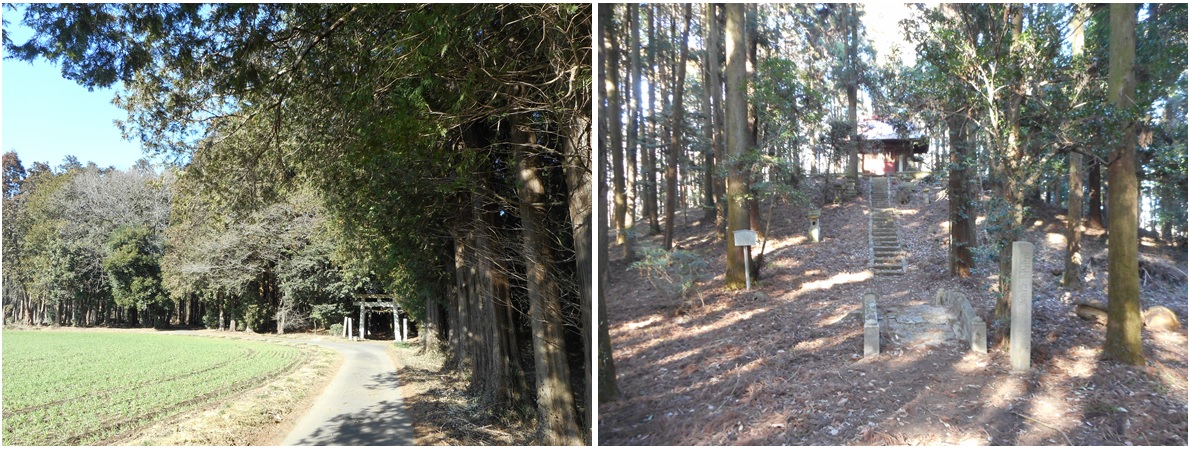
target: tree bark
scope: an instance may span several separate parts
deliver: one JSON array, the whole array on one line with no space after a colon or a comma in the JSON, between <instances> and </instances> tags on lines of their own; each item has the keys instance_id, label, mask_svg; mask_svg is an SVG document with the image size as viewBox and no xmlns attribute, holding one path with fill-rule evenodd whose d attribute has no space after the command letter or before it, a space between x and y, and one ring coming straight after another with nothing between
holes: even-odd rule
<instances>
[{"instance_id":1,"label":"tree bark","mask_svg":"<svg viewBox=\"0 0 1190 449\"><path fill-rule=\"evenodd\" d=\"M608 188L605 176L601 176L598 181L596 193L598 228L601 232L597 241L599 254L597 284L599 291L597 295L601 300L597 301L598 365L599 402L603 403L615 398L618 394L615 378L615 372L605 304L610 300L607 294L608 250L608 241L606 232L601 231L608 229L607 209L607 194ZM599 151L598 156L598 166L605 166L607 155L606 151ZM600 144L606 147L606 132L601 132Z\"/></svg>"},{"instance_id":2,"label":"tree bark","mask_svg":"<svg viewBox=\"0 0 1190 449\"><path fill-rule=\"evenodd\" d=\"M726 160L735 160L744 154L748 138L747 119L747 105L745 95L747 88L745 65L746 51L745 4L727 4L726 9L726 48L728 57L726 67L726 102L725 106L726 124ZM744 253L735 246L734 230L749 229L748 205L745 197L747 193L746 178L737 161L729 170L727 185L728 225L726 230L727 262L725 281L728 288L739 288L745 285Z\"/></svg>"},{"instance_id":3,"label":"tree bark","mask_svg":"<svg viewBox=\"0 0 1190 449\"><path fill-rule=\"evenodd\" d=\"M669 250L673 249L674 220L678 199L678 166L681 154L682 124L684 113L684 88L686 69L686 59L685 50L688 39L692 14L691 4L684 4L683 15L684 27L680 39L675 47L677 53L675 58L676 72L674 83L674 95L670 128L668 165L666 171L666 179L665 222L664 249Z\"/></svg>"},{"instance_id":4,"label":"tree bark","mask_svg":"<svg viewBox=\"0 0 1190 449\"><path fill-rule=\"evenodd\" d=\"M539 432L544 445L578 445L583 443L580 435L574 397L572 393L564 333L564 323L561 305L561 289L556 278L555 257L551 248L547 216L549 197L546 190L546 182L541 172L544 165L541 155L531 150L536 141L535 134L515 123L511 130L512 143L518 147L516 157L517 162L519 207L522 229L535 367Z\"/></svg>"},{"instance_id":5,"label":"tree bark","mask_svg":"<svg viewBox=\"0 0 1190 449\"><path fill-rule=\"evenodd\" d=\"M1082 270L1081 241L1083 233L1083 190L1084 164L1082 154L1071 151L1069 155L1069 174L1067 208L1066 257L1062 285L1071 290L1082 290ZM1087 12L1086 8L1081 8L1076 19L1072 20L1075 25L1071 36L1072 56L1076 60L1082 56L1083 52Z\"/></svg>"},{"instance_id":6,"label":"tree bark","mask_svg":"<svg viewBox=\"0 0 1190 449\"><path fill-rule=\"evenodd\" d=\"M634 230L637 220L637 205L641 200L642 191L637 161L643 136L641 121L642 94L640 85L641 75L639 4L627 4L628 11L629 33L629 76L630 88L625 91L630 92L631 100L629 107L629 121L627 133L627 167L626 180L628 184L628 199L626 225L629 231L627 238L629 244L634 244L635 236ZM635 253L631 259L635 260Z\"/></svg>"},{"instance_id":7,"label":"tree bark","mask_svg":"<svg viewBox=\"0 0 1190 449\"><path fill-rule=\"evenodd\" d=\"M613 24L613 12L611 6L601 11L600 21L603 28L605 59L606 66L605 97L608 103L609 121L608 125L610 153L613 177L613 190L614 210L613 215L616 233L616 244L624 245L627 262L631 262L631 245L627 245L627 233L626 222L627 204L622 133L622 109L619 97L619 88L620 84L619 71L620 48Z\"/></svg>"},{"instance_id":8,"label":"tree bark","mask_svg":"<svg viewBox=\"0 0 1190 449\"><path fill-rule=\"evenodd\" d=\"M704 214L702 223L713 222L718 215L717 211L715 192L716 128L720 124L715 120L712 100L716 98L712 92L711 79L711 59L717 59L717 55L714 50L715 46L713 42L716 37L713 30L710 26L703 26L705 33L704 37L705 46L701 63L704 87L702 100L703 124L704 136L710 144L710 148L704 152L703 205ZM704 20L708 25L714 21L714 5L709 3L705 5L703 14Z\"/></svg>"},{"instance_id":9,"label":"tree bark","mask_svg":"<svg viewBox=\"0 0 1190 449\"><path fill-rule=\"evenodd\" d=\"M592 378L591 350L592 294L593 285L592 272L594 268L591 253L591 155L589 141L589 119L585 113L572 118L563 143L563 153L565 157L565 171L568 190L568 205L572 226L571 230L574 241L576 265L580 282L578 292L580 297L582 341L584 352L584 384L590 389ZM583 409L589 412L593 409L590 399L591 395L587 394L582 397ZM589 111L580 104L579 111ZM586 422L585 416L580 416L580 420Z\"/></svg>"},{"instance_id":10,"label":"tree bark","mask_svg":"<svg viewBox=\"0 0 1190 449\"><path fill-rule=\"evenodd\" d=\"M1144 365L1145 359L1141 338L1140 290L1139 285L1137 228L1138 188L1136 170L1136 121L1129 120L1119 124L1124 130L1109 167L1109 229L1108 320L1104 351L1107 358L1134 365ZM1136 79L1133 68L1136 49L1136 4L1111 4L1110 9L1110 55L1108 101L1121 110L1130 111L1135 102Z\"/></svg>"},{"instance_id":11,"label":"tree bark","mask_svg":"<svg viewBox=\"0 0 1190 449\"><path fill-rule=\"evenodd\" d=\"M662 83L658 76L657 67L657 54L656 10L659 6L655 4L651 4L648 9L649 39L648 53L650 73L653 73L649 78L649 102L650 126L652 138L651 142L661 142L661 124L656 114L657 85ZM645 204L642 212L648 216L651 235L661 233L658 214L658 202L656 174L657 170L657 152L656 145L648 145L644 150L645 159L644 166L644 176Z\"/></svg>"},{"instance_id":12,"label":"tree bark","mask_svg":"<svg viewBox=\"0 0 1190 449\"><path fill-rule=\"evenodd\" d=\"M1097 229L1105 229L1103 217L1101 165L1097 160L1093 160L1089 166L1088 177L1089 192L1088 207L1088 224Z\"/></svg>"},{"instance_id":13,"label":"tree bark","mask_svg":"<svg viewBox=\"0 0 1190 449\"><path fill-rule=\"evenodd\" d=\"M967 132L967 119L963 116L955 114L947 117L950 147L950 169L948 175L948 193L949 199L948 212L950 223L950 232L949 271L952 276L963 277L970 277L973 266L973 257L971 249L976 245L975 227L974 225L976 210L970 187L972 153Z\"/></svg>"},{"instance_id":14,"label":"tree bark","mask_svg":"<svg viewBox=\"0 0 1190 449\"><path fill-rule=\"evenodd\" d=\"M723 87L720 62L723 55L723 30L719 15L715 12L723 7L712 3L709 7L707 20L709 24L710 36L708 40L708 63L709 71L708 82L710 93L713 98L711 106L715 130L715 134L712 142L716 171L725 161L725 124ZM727 217L726 182L721 179L713 184L713 193L715 198L716 210L715 222L716 236L721 240L726 240Z\"/></svg>"},{"instance_id":15,"label":"tree bark","mask_svg":"<svg viewBox=\"0 0 1190 449\"><path fill-rule=\"evenodd\" d=\"M857 91L858 77L857 70L858 48L858 18L856 17L855 4L851 4L847 6L848 16L848 29L849 33L847 51L847 85L846 89L848 105L848 116L850 141L849 150L849 156L846 176L854 182L858 176L858 149L859 145L857 113Z\"/></svg>"}]
</instances>

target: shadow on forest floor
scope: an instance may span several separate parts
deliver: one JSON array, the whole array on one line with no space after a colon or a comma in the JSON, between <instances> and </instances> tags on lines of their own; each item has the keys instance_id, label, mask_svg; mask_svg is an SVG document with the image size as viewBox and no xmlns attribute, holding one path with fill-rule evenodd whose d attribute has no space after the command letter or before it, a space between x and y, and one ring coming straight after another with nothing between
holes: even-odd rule
<instances>
[{"instance_id":1,"label":"shadow on forest floor","mask_svg":"<svg viewBox=\"0 0 1190 449\"><path fill-rule=\"evenodd\" d=\"M805 237L808 224L804 211L778 205L762 277L751 292L723 290L724 252L710 225L691 221L692 226L676 226L675 241L709 261L687 305L655 288L622 260L622 247L611 247L606 304L621 397L599 406L600 445L719 445L970 444L993 445L1185 445L1187 436L1187 343L1185 329L1180 332L1143 332L1149 363L1139 368L1100 360L1104 326L1079 319L1070 311L1074 300L1106 300L1106 262L1095 255L1104 250L1102 236L1089 235L1083 242L1089 262L1083 292L1067 292L1058 286L1064 248L1062 216L1041 211L1024 238L1037 245L1034 286L1033 367L1026 375L1009 374L1007 353L993 348L986 355L969 352L961 342L906 347L884 339L880 355L864 360L860 303L863 292L876 291L881 308L930 303L939 288L963 292L991 328L997 274L994 262L980 259L971 279L950 278L946 273L947 205L945 198L927 205L920 195L897 209L897 223L909 263L905 276L873 277L869 268L867 197L821 208L822 243L809 243ZM1163 304L1186 321L1185 284L1157 279L1142 285L1144 307ZM1186 270L1183 256L1150 248L1143 252ZM639 240L639 246L660 245L660 235Z\"/></svg>"}]
</instances>

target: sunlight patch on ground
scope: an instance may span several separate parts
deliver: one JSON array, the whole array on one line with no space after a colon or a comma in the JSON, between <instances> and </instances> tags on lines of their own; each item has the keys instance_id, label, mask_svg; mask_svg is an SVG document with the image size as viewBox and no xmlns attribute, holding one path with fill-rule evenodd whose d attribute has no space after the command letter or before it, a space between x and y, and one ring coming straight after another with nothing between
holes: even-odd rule
<instances>
[{"instance_id":1,"label":"sunlight patch on ground","mask_svg":"<svg viewBox=\"0 0 1190 449\"><path fill-rule=\"evenodd\" d=\"M825 349L843 344L846 340L854 334L853 332L841 332L836 335L818 338L810 340L799 341L790 348L798 351L806 351L810 352Z\"/></svg>"},{"instance_id":2,"label":"sunlight patch on ground","mask_svg":"<svg viewBox=\"0 0 1190 449\"><path fill-rule=\"evenodd\" d=\"M991 384L987 385L984 389L983 397L987 398L988 410L999 408L1005 408L1016 399L1026 392L1027 389L1024 381L1020 376L1014 375L1013 376L999 377Z\"/></svg>"},{"instance_id":3,"label":"sunlight patch on ground","mask_svg":"<svg viewBox=\"0 0 1190 449\"><path fill-rule=\"evenodd\" d=\"M771 239L766 244L765 255L789 247L801 245L809 239L803 235L799 235L790 238L780 239Z\"/></svg>"},{"instance_id":4,"label":"sunlight patch on ground","mask_svg":"<svg viewBox=\"0 0 1190 449\"><path fill-rule=\"evenodd\" d=\"M1034 432L1038 433L1037 437L1044 438L1049 444L1060 444L1070 442L1062 432L1069 431L1071 427L1079 425L1077 418L1072 425L1066 414L1069 408L1059 391L1051 390L1044 394L1034 395L1030 401L1027 414L1033 419L1044 417L1045 426L1035 422L1030 422ZM1069 411L1079 412L1077 408Z\"/></svg>"},{"instance_id":5,"label":"sunlight patch on ground","mask_svg":"<svg viewBox=\"0 0 1190 449\"><path fill-rule=\"evenodd\" d=\"M714 234L697 234L690 237L678 241L678 246L685 247L695 246L700 244L704 244L714 238Z\"/></svg>"},{"instance_id":6,"label":"sunlight patch on ground","mask_svg":"<svg viewBox=\"0 0 1190 449\"><path fill-rule=\"evenodd\" d=\"M850 316L853 312L858 310L860 306L856 305L836 310L835 313L829 315L818 322L818 326L823 327L835 324Z\"/></svg>"},{"instance_id":7,"label":"sunlight patch on ground","mask_svg":"<svg viewBox=\"0 0 1190 449\"><path fill-rule=\"evenodd\" d=\"M631 330L637 330L646 327L662 320L661 316L653 315L642 320L628 323L627 322L626 327Z\"/></svg>"},{"instance_id":8,"label":"sunlight patch on ground","mask_svg":"<svg viewBox=\"0 0 1190 449\"><path fill-rule=\"evenodd\" d=\"M1051 248L1058 249L1064 249L1067 240L1065 235L1060 233L1046 233L1046 245Z\"/></svg>"},{"instance_id":9,"label":"sunlight patch on ground","mask_svg":"<svg viewBox=\"0 0 1190 449\"><path fill-rule=\"evenodd\" d=\"M972 374L985 371L988 365L988 355L976 353L972 351L967 351L963 356L954 366L955 370L961 373L968 374Z\"/></svg>"},{"instance_id":10,"label":"sunlight patch on ground","mask_svg":"<svg viewBox=\"0 0 1190 449\"><path fill-rule=\"evenodd\" d=\"M804 293L813 290L826 290L836 285L861 282L865 281L873 277L871 270L866 270L854 273L848 272L843 272L825 280L815 281L809 282L802 284L798 291Z\"/></svg>"},{"instance_id":11,"label":"sunlight patch on ground","mask_svg":"<svg viewBox=\"0 0 1190 449\"><path fill-rule=\"evenodd\" d=\"M1071 377L1080 378L1092 377L1096 369L1096 363L1102 351L1098 348L1091 348L1080 345L1072 348L1068 351L1073 361L1072 363L1063 363L1060 365L1063 372ZM1059 363L1063 359L1058 359Z\"/></svg>"}]
</instances>

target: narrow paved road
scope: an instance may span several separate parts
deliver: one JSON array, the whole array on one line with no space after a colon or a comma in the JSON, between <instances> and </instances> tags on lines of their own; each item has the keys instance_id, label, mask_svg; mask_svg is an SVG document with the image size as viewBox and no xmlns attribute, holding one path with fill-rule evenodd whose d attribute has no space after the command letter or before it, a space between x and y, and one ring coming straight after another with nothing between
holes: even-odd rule
<instances>
[{"instance_id":1,"label":"narrow paved road","mask_svg":"<svg viewBox=\"0 0 1190 449\"><path fill-rule=\"evenodd\" d=\"M331 348L344 356L344 362L335 377L303 417L299 419L282 444L287 446L298 445L414 445L414 437L411 423L405 411L393 365L385 352L386 342L336 342L304 341L310 344Z\"/></svg>"}]
</instances>

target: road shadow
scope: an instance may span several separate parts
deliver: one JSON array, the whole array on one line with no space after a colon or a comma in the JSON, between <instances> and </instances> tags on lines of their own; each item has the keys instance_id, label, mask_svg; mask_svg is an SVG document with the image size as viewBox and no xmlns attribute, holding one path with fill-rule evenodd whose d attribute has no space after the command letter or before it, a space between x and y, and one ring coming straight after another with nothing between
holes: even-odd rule
<instances>
[{"instance_id":1,"label":"road shadow","mask_svg":"<svg viewBox=\"0 0 1190 449\"><path fill-rule=\"evenodd\" d=\"M411 445L415 442L412 425L400 402L383 401L371 407L356 412L337 415L311 434L298 441L295 445L377 446L392 446Z\"/></svg>"}]
</instances>

